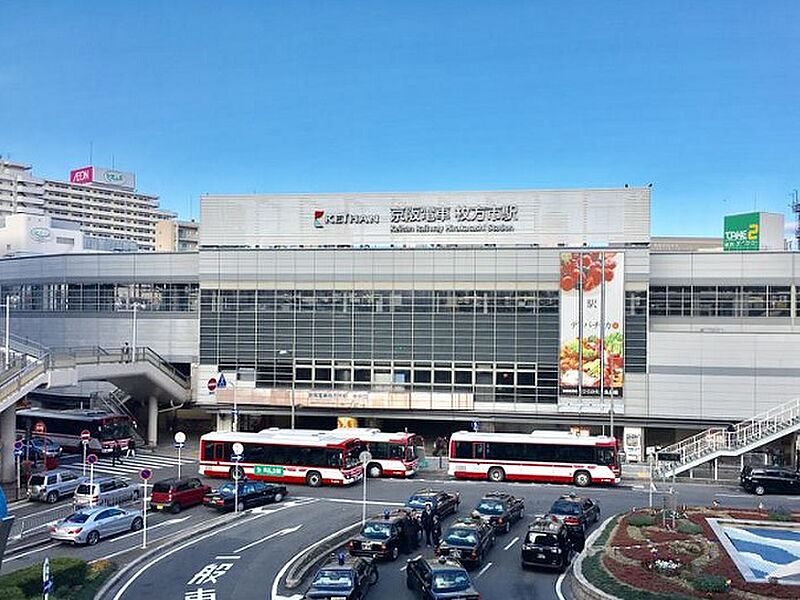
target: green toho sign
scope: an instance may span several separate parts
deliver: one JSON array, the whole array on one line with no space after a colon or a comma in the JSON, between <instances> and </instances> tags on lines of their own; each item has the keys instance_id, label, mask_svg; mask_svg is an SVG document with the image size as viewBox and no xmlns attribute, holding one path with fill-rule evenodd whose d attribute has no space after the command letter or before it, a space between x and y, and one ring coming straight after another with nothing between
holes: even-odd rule
<instances>
[{"instance_id":1,"label":"green toho sign","mask_svg":"<svg viewBox=\"0 0 800 600\"><path fill-rule=\"evenodd\" d=\"M284 476L284 468L281 466L255 465L254 470L254 475L273 476Z\"/></svg>"},{"instance_id":2,"label":"green toho sign","mask_svg":"<svg viewBox=\"0 0 800 600\"><path fill-rule=\"evenodd\" d=\"M760 247L760 213L751 213L725 216L724 220L723 251L758 251Z\"/></svg>"}]
</instances>

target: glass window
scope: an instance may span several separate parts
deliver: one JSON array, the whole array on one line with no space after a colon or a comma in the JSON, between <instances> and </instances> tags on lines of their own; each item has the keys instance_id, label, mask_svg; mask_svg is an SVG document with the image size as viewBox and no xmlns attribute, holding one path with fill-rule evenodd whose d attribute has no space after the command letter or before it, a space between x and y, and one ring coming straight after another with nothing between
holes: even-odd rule
<instances>
[{"instance_id":1,"label":"glass window","mask_svg":"<svg viewBox=\"0 0 800 600\"><path fill-rule=\"evenodd\" d=\"M791 316L791 289L787 286L769 286L768 307L768 316L773 317L787 317Z\"/></svg>"},{"instance_id":2,"label":"glass window","mask_svg":"<svg viewBox=\"0 0 800 600\"><path fill-rule=\"evenodd\" d=\"M655 316L666 316L667 312L666 299L667 291L667 287L652 286L650 289L650 313Z\"/></svg>"},{"instance_id":3,"label":"glass window","mask_svg":"<svg viewBox=\"0 0 800 600\"><path fill-rule=\"evenodd\" d=\"M742 288L743 300L743 308L745 316L754 317L758 317L767 316L766 286L751 286Z\"/></svg>"},{"instance_id":4,"label":"glass window","mask_svg":"<svg viewBox=\"0 0 800 600\"><path fill-rule=\"evenodd\" d=\"M716 289L715 285L708 287L694 287L694 299L693 312L694 316L717 316Z\"/></svg>"}]
</instances>

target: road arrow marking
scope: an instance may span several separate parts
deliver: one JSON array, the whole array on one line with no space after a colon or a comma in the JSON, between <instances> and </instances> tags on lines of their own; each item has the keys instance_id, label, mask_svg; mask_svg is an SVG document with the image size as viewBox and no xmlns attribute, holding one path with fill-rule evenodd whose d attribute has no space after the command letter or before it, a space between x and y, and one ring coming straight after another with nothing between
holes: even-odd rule
<instances>
[{"instance_id":1,"label":"road arrow marking","mask_svg":"<svg viewBox=\"0 0 800 600\"><path fill-rule=\"evenodd\" d=\"M508 543L504 548L504 551L506 551L510 549L520 538L518 537L516 537Z\"/></svg>"},{"instance_id":2,"label":"road arrow marking","mask_svg":"<svg viewBox=\"0 0 800 600\"><path fill-rule=\"evenodd\" d=\"M301 524L291 528L286 528L273 533L259 540L253 542L234 550L234 554L239 554L244 551L249 549L261 543L277 537L280 537L288 535L297 531L303 527L303 524Z\"/></svg>"}]
</instances>

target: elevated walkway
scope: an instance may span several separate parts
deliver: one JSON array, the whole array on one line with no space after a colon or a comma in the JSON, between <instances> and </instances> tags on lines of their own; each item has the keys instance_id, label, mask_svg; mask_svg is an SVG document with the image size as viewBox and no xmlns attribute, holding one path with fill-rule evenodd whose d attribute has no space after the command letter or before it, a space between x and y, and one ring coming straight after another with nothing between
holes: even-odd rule
<instances>
[{"instance_id":1,"label":"elevated walkway","mask_svg":"<svg viewBox=\"0 0 800 600\"><path fill-rule=\"evenodd\" d=\"M0 413L12 406L29 392L40 387L68 387L84 381L107 381L124 391L132 398L147 400L154 399L172 402L187 402L190 398L190 379L175 369L165 360L149 348L139 348L127 358L119 351L111 351L97 347L62 350L52 349L37 358L29 357L17 360L7 369L0 374Z\"/></svg>"},{"instance_id":2,"label":"elevated walkway","mask_svg":"<svg viewBox=\"0 0 800 600\"><path fill-rule=\"evenodd\" d=\"M685 472L722 457L738 457L771 443L800 430L800 398L787 402L745 421L739 423L729 428L711 428L675 444L660 449L659 454L674 454L679 457L678 461L657 464L653 475L664 479Z\"/></svg>"}]
</instances>

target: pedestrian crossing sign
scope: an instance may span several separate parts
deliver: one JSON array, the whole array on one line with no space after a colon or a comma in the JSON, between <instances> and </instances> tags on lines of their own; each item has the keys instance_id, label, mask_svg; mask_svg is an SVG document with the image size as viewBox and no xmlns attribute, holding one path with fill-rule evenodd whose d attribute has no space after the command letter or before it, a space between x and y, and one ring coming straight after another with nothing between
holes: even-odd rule
<instances>
[{"instance_id":1,"label":"pedestrian crossing sign","mask_svg":"<svg viewBox=\"0 0 800 600\"><path fill-rule=\"evenodd\" d=\"M220 375L217 381L217 389L225 389L227 384L226 380L223 373L220 373Z\"/></svg>"}]
</instances>

